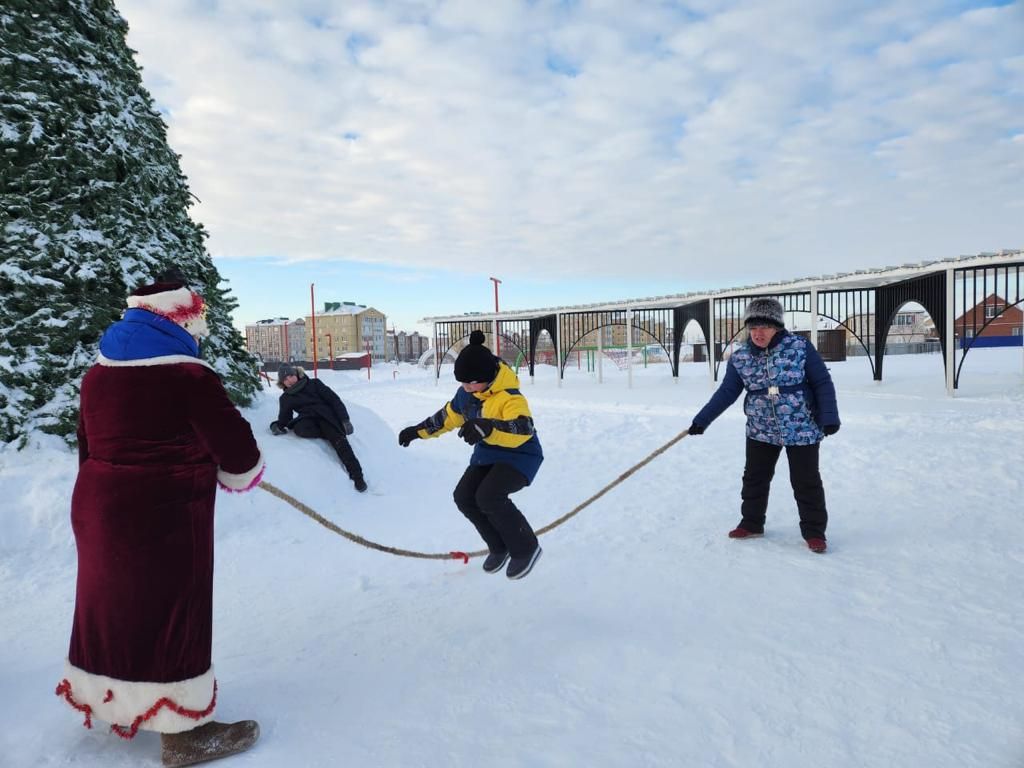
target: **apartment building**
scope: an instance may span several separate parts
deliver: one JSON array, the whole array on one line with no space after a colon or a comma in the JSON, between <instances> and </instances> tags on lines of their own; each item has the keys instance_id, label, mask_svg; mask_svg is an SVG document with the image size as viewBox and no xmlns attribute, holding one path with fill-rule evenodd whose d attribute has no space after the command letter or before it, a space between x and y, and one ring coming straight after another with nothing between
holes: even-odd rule
<instances>
[{"instance_id":1,"label":"apartment building","mask_svg":"<svg viewBox=\"0 0 1024 768\"><path fill-rule=\"evenodd\" d=\"M246 325L245 330L246 345L249 352L257 355L265 362L304 361L307 354L305 321L301 319L291 320L281 317L262 320Z\"/></svg>"},{"instance_id":2,"label":"apartment building","mask_svg":"<svg viewBox=\"0 0 1024 768\"><path fill-rule=\"evenodd\" d=\"M406 362L416 362L422 354L430 348L431 342L429 338L416 332L408 333L404 331L386 331L388 359Z\"/></svg>"},{"instance_id":3,"label":"apartment building","mask_svg":"<svg viewBox=\"0 0 1024 768\"><path fill-rule=\"evenodd\" d=\"M375 309L351 302L325 302L323 311L315 315L316 353L319 360L331 359L343 353L369 352L373 360L378 361L389 359L389 352L386 342L386 316ZM313 327L314 316L306 316L306 345L311 360L314 348Z\"/></svg>"}]
</instances>

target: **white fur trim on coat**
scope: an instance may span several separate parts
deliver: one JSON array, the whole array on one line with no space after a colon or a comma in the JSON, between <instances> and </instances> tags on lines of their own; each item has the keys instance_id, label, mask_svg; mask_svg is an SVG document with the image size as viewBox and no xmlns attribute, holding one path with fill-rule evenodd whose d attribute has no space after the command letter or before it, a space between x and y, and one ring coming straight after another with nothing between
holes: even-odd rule
<instances>
[{"instance_id":1,"label":"white fur trim on coat","mask_svg":"<svg viewBox=\"0 0 1024 768\"><path fill-rule=\"evenodd\" d=\"M190 306L193 301L192 291L184 287L147 295L131 295L127 297L127 307L132 308L140 308L147 309L161 315L168 315Z\"/></svg>"},{"instance_id":2,"label":"white fur trim on coat","mask_svg":"<svg viewBox=\"0 0 1024 768\"><path fill-rule=\"evenodd\" d=\"M206 318L201 315L197 317L183 321L180 325L192 336L208 337L210 332Z\"/></svg>"},{"instance_id":3,"label":"white fur trim on coat","mask_svg":"<svg viewBox=\"0 0 1024 768\"><path fill-rule=\"evenodd\" d=\"M250 489L256 482L264 468L264 459L261 452L253 468L243 473L229 473L219 468L217 474L217 479L221 486L230 491L245 491Z\"/></svg>"},{"instance_id":4,"label":"white fur trim on coat","mask_svg":"<svg viewBox=\"0 0 1024 768\"><path fill-rule=\"evenodd\" d=\"M128 360L114 360L107 358L101 353L97 356L97 364L109 367L127 367L150 366L186 363L198 364L208 368L214 370L210 364L201 359L187 355L169 355L138 359Z\"/></svg>"},{"instance_id":5,"label":"white fur trim on coat","mask_svg":"<svg viewBox=\"0 0 1024 768\"><path fill-rule=\"evenodd\" d=\"M180 707L199 712L208 709L213 698L215 681L213 667L200 676L186 680L167 683L145 682L130 682L87 672L65 661L65 678L71 685L70 695L76 703L90 706L92 716L112 724L130 727L161 699L165 697ZM213 711L198 719L183 716L164 706L151 718L138 724L138 729L170 734L190 730L213 719Z\"/></svg>"}]
</instances>

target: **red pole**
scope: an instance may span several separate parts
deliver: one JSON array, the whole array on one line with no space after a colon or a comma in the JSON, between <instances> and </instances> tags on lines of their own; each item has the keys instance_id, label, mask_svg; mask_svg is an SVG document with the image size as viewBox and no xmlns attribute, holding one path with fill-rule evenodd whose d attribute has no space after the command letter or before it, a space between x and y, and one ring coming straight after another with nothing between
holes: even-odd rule
<instances>
[{"instance_id":1,"label":"red pole","mask_svg":"<svg viewBox=\"0 0 1024 768\"><path fill-rule=\"evenodd\" d=\"M288 322L286 318L283 328L283 332L284 348L282 358L283 362L290 362L289 348L288 343Z\"/></svg>"},{"instance_id":2,"label":"red pole","mask_svg":"<svg viewBox=\"0 0 1024 768\"><path fill-rule=\"evenodd\" d=\"M318 371L317 360L317 339L316 332L315 309L314 287L314 283L311 283L310 289L311 299L311 312L312 334L312 351L314 378L318 378L317 369Z\"/></svg>"},{"instance_id":3,"label":"red pole","mask_svg":"<svg viewBox=\"0 0 1024 768\"><path fill-rule=\"evenodd\" d=\"M498 286L502 281L499 279L492 277L488 277L494 284L495 313L499 313L499 305ZM500 334L496 335L495 344L495 354L499 356L501 355L500 346Z\"/></svg>"}]
</instances>

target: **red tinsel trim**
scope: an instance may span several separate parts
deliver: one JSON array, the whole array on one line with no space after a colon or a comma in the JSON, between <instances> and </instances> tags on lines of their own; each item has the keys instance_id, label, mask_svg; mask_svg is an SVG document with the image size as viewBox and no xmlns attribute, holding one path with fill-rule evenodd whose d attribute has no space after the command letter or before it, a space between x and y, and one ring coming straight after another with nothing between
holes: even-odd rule
<instances>
[{"instance_id":1,"label":"red tinsel trim","mask_svg":"<svg viewBox=\"0 0 1024 768\"><path fill-rule=\"evenodd\" d=\"M63 679L56 689L55 694L59 696L63 695L66 701L75 709L84 713L84 727L92 729L91 719L92 707L87 704L80 704L74 700L71 694L71 684L67 679Z\"/></svg>"},{"instance_id":2,"label":"red tinsel trim","mask_svg":"<svg viewBox=\"0 0 1024 768\"><path fill-rule=\"evenodd\" d=\"M266 468L265 463L257 475L245 488L233 488L226 485L218 480L218 485L225 491L232 493L243 493L248 491L257 486L261 481Z\"/></svg>"},{"instance_id":3,"label":"red tinsel trim","mask_svg":"<svg viewBox=\"0 0 1024 768\"><path fill-rule=\"evenodd\" d=\"M128 740L134 738L141 724L153 718L165 707L179 715L194 720L198 720L211 714L215 708L217 693L217 683L214 679L213 694L209 706L204 710L190 710L179 705L167 697L163 697L156 702L144 713L136 717L132 724L129 728L115 724L111 726L111 730L122 738Z\"/></svg>"},{"instance_id":4,"label":"red tinsel trim","mask_svg":"<svg viewBox=\"0 0 1024 768\"><path fill-rule=\"evenodd\" d=\"M114 695L112 690L108 689L106 693L106 695L103 700L103 703L106 703L110 701L114 698Z\"/></svg>"},{"instance_id":5,"label":"red tinsel trim","mask_svg":"<svg viewBox=\"0 0 1024 768\"><path fill-rule=\"evenodd\" d=\"M203 710L191 710L179 705L167 697L162 697L156 702L144 713L136 717L131 726L127 727L115 724L111 726L111 730L123 739L129 740L135 737L141 724L153 718L165 707L179 715L194 720L198 720L211 714L215 708L217 695L217 680L214 681L212 698L207 708ZM63 679L56 689L55 694L62 697L75 709L84 713L85 717L84 724L86 728L92 728L91 718L92 710L91 705L78 703L73 699L71 684L67 679ZM113 693L108 688L106 702L113 699Z\"/></svg>"},{"instance_id":6,"label":"red tinsel trim","mask_svg":"<svg viewBox=\"0 0 1024 768\"><path fill-rule=\"evenodd\" d=\"M196 293L191 292L191 302L187 305L181 305L170 311L140 302L136 307L155 313L172 321L178 323L201 315L204 308L204 301L202 297Z\"/></svg>"}]
</instances>

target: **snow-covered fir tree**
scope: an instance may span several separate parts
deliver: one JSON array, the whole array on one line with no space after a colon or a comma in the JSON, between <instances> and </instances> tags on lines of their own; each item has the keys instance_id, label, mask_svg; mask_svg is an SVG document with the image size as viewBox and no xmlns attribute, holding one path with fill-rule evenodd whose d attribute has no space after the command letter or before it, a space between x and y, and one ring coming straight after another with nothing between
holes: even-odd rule
<instances>
[{"instance_id":1,"label":"snow-covered fir tree","mask_svg":"<svg viewBox=\"0 0 1024 768\"><path fill-rule=\"evenodd\" d=\"M37 430L74 439L80 379L96 357L100 335L121 314L129 291L173 266L208 302L211 336L203 345L203 357L219 372L235 403L248 404L257 389L256 363L229 317L235 305L205 247L206 232L187 213L193 200L176 155L167 144L165 123L153 104L125 38L128 26L110 0L4 0L0 7L0 361L0 442L19 442Z\"/></svg>"}]
</instances>

